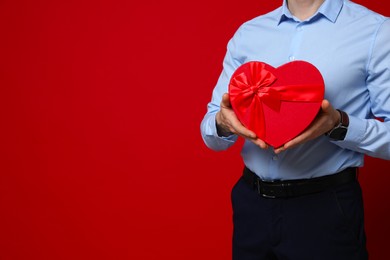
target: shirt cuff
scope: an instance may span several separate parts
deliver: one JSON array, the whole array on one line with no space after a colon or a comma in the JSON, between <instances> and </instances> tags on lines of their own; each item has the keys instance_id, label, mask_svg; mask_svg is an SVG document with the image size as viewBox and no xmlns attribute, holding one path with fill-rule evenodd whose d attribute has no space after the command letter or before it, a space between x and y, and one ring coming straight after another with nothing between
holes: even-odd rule
<instances>
[{"instance_id":1,"label":"shirt cuff","mask_svg":"<svg viewBox=\"0 0 390 260\"><path fill-rule=\"evenodd\" d=\"M214 137L230 142L235 142L237 139L237 135L233 134L226 137L224 136L219 136L218 133L216 123L216 114L211 117L210 118L210 122L211 132L212 132Z\"/></svg>"},{"instance_id":2,"label":"shirt cuff","mask_svg":"<svg viewBox=\"0 0 390 260\"><path fill-rule=\"evenodd\" d=\"M234 144L238 138L238 136L233 134L229 136L225 137L218 136L216 125L215 114L211 115L209 115L206 122L205 123L202 135L205 143L208 147L214 150L225 150Z\"/></svg>"},{"instance_id":3,"label":"shirt cuff","mask_svg":"<svg viewBox=\"0 0 390 260\"><path fill-rule=\"evenodd\" d=\"M367 126L367 120L354 117L349 115L349 124L347 133L343 142L342 140L341 143L357 144L362 142Z\"/></svg>"}]
</instances>

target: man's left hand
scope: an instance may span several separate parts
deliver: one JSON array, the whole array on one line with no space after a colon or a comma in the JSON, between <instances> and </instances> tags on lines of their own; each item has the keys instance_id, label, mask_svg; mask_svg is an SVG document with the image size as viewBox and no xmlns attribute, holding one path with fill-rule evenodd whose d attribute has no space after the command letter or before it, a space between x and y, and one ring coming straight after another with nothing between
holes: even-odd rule
<instances>
[{"instance_id":1,"label":"man's left hand","mask_svg":"<svg viewBox=\"0 0 390 260\"><path fill-rule=\"evenodd\" d=\"M321 105L321 109L311 124L299 135L293 139L289 141L282 146L274 149L274 152L277 154L281 153L281 152L318 137L328 132L337 125L340 121L340 113L335 109L332 106L328 100L323 100Z\"/></svg>"}]
</instances>

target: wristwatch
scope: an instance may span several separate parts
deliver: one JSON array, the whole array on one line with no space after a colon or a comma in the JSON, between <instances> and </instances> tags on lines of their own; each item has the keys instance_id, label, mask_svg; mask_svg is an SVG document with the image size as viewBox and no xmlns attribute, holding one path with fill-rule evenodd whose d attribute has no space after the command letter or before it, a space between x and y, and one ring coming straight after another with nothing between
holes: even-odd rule
<instances>
[{"instance_id":1,"label":"wristwatch","mask_svg":"<svg viewBox=\"0 0 390 260\"><path fill-rule=\"evenodd\" d=\"M344 140L345 137L347 133L349 124L349 118L347 113L341 110L337 109L337 110L340 114L340 123L337 125L327 133L326 134L328 137L336 141Z\"/></svg>"}]
</instances>

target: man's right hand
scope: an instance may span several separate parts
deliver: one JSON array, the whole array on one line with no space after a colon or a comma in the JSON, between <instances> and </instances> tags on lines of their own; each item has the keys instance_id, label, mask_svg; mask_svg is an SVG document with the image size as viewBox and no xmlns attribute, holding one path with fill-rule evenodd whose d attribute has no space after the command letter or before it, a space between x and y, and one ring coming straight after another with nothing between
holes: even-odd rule
<instances>
[{"instance_id":1,"label":"man's right hand","mask_svg":"<svg viewBox=\"0 0 390 260\"><path fill-rule=\"evenodd\" d=\"M222 97L222 100L220 106L220 111L216 115L216 121L218 134L221 136L228 136L234 134L241 136L246 139L249 140L258 146L263 149L267 149L268 145L261 139L257 138L256 134L245 127L238 119L230 104L229 94L225 93Z\"/></svg>"}]
</instances>

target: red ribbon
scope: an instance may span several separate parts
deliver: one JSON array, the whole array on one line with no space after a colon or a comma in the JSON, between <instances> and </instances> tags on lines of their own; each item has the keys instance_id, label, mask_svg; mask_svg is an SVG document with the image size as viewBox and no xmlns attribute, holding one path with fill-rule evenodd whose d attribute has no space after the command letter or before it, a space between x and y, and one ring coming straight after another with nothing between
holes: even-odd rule
<instances>
[{"instance_id":1,"label":"red ribbon","mask_svg":"<svg viewBox=\"0 0 390 260\"><path fill-rule=\"evenodd\" d=\"M295 85L271 86L277 81L277 77L265 68L265 63L257 62L250 62L244 65L249 66L249 73L246 71L233 75L229 85L229 91L231 103L236 114L243 116L243 118L239 118L249 130L257 129L261 132L256 133L260 139L265 139L265 123L263 105L267 106L273 110L278 112L280 109L281 101L296 102L321 102L323 98L320 92L312 90L318 86L314 85Z\"/></svg>"}]
</instances>

